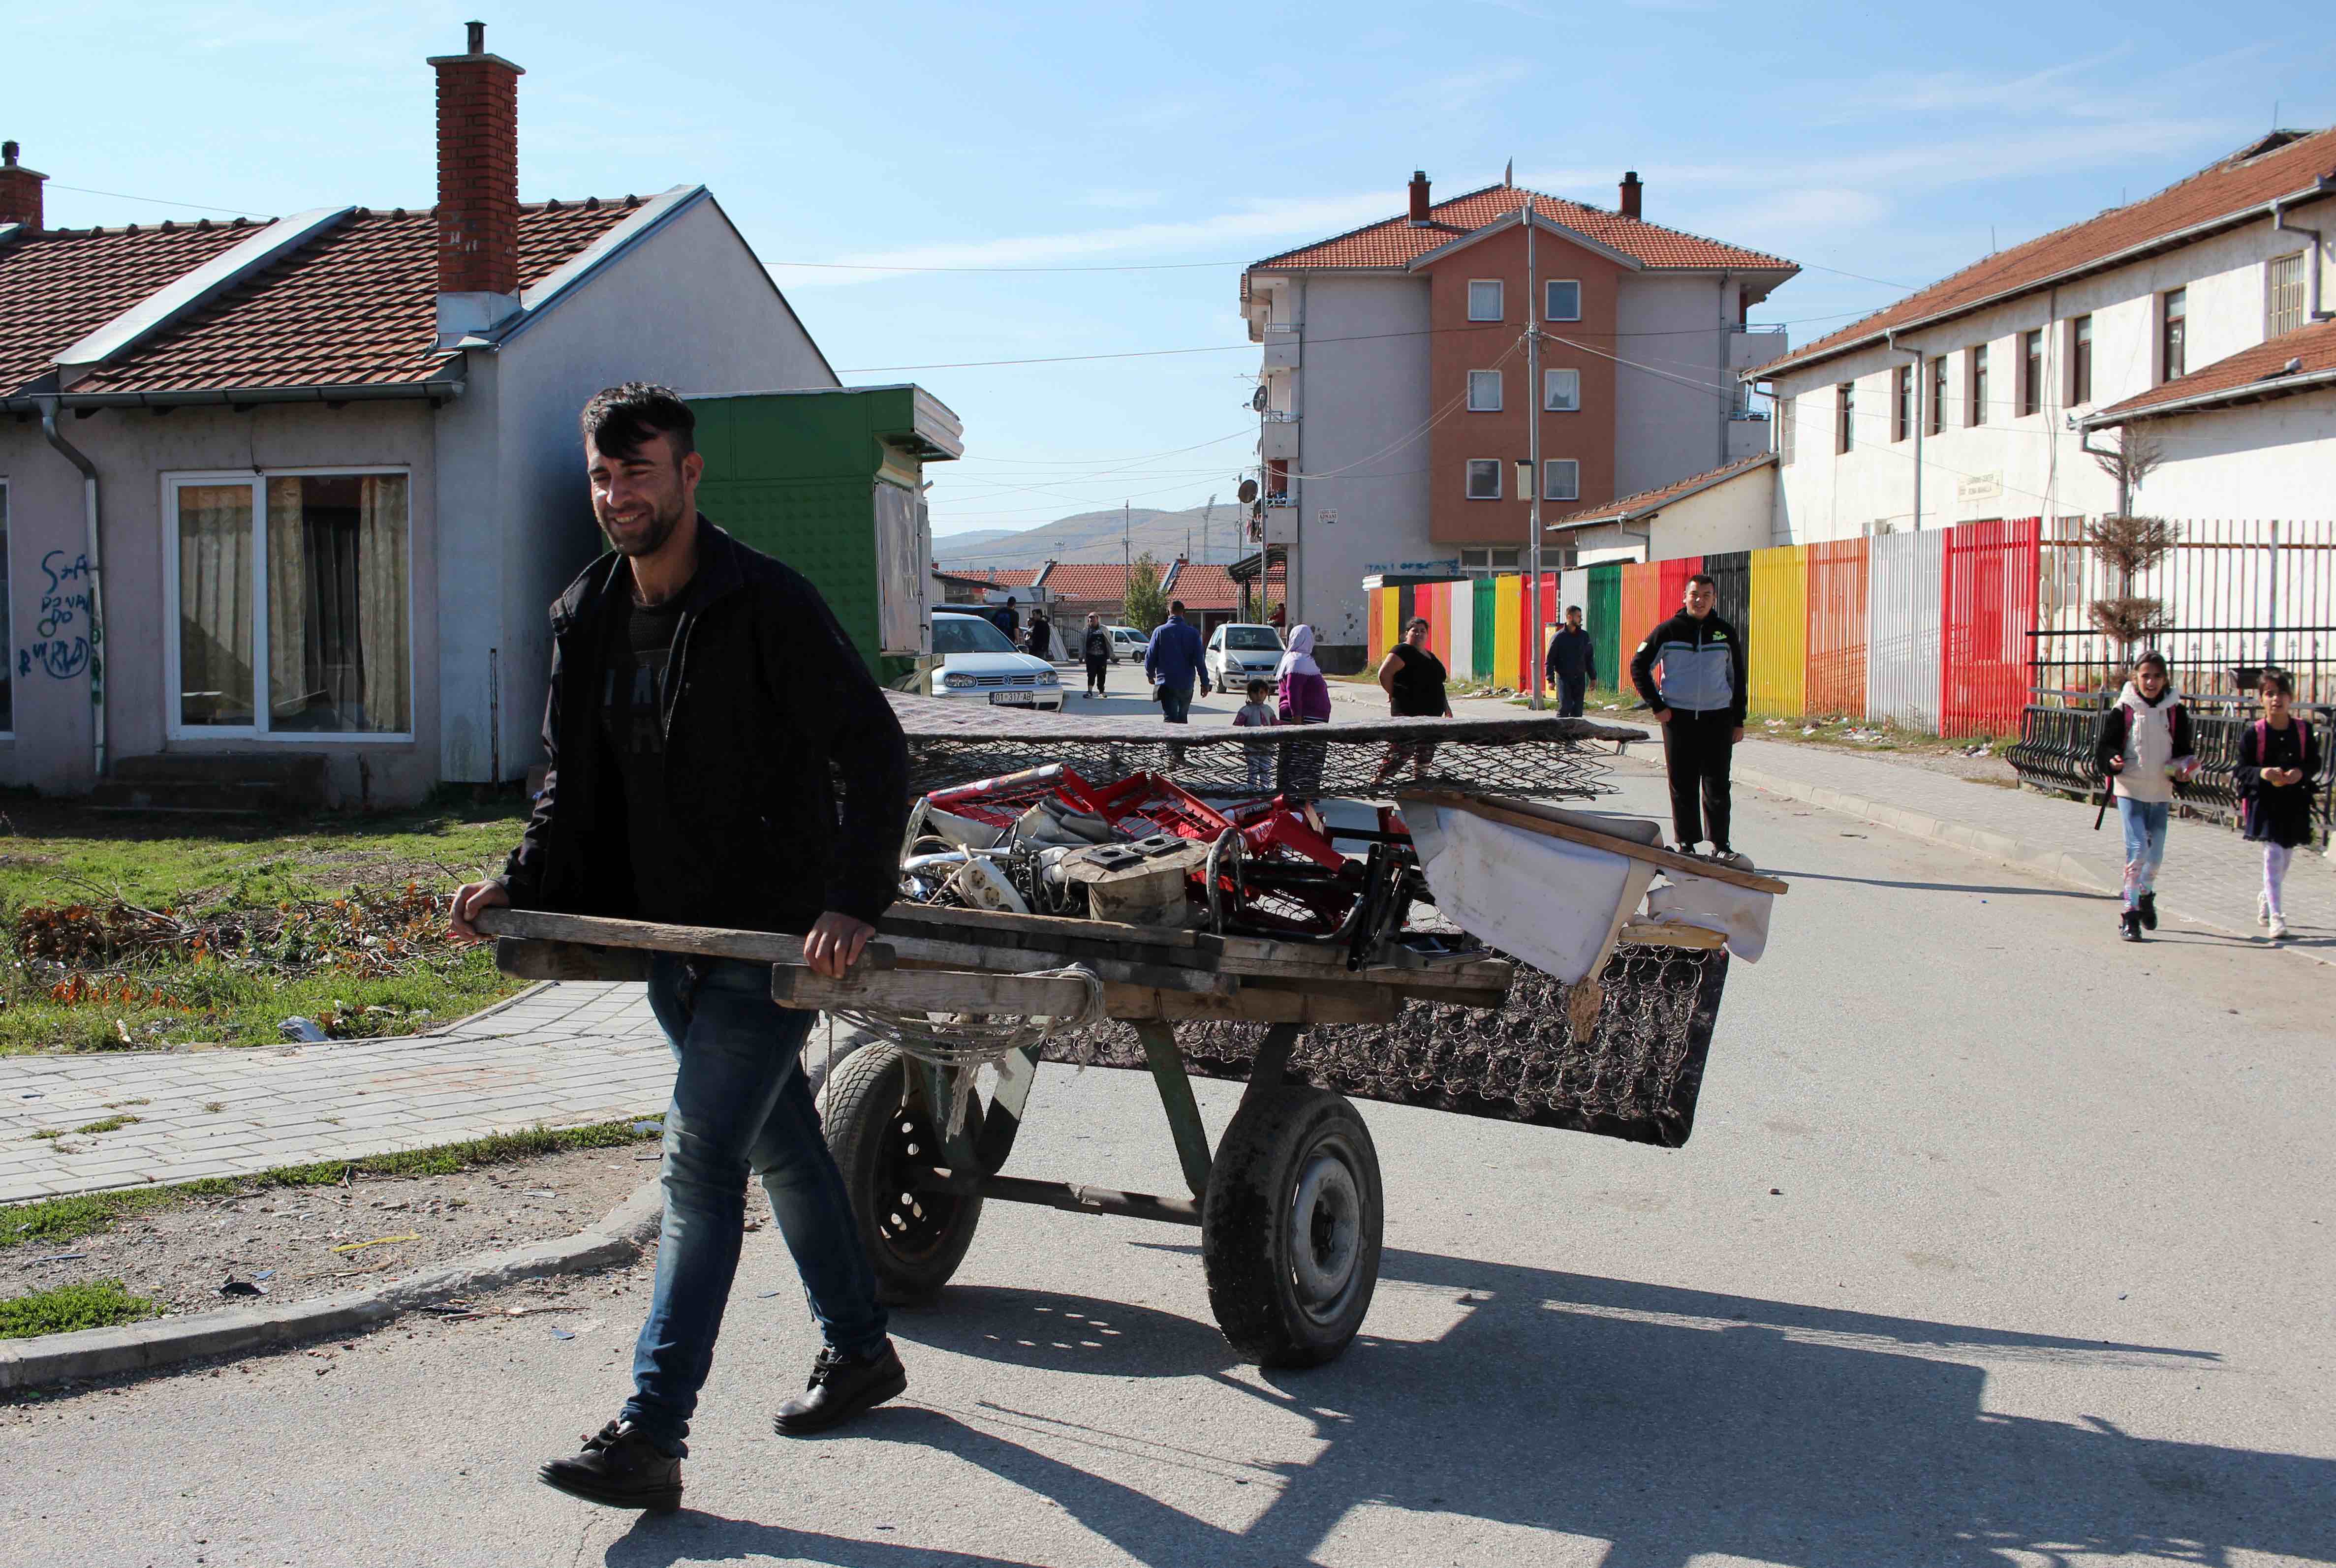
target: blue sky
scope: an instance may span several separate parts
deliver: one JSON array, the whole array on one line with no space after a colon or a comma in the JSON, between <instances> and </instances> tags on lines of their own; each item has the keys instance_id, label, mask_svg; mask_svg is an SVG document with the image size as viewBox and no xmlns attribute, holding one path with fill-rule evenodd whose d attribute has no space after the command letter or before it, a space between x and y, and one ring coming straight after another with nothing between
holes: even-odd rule
<instances>
[{"instance_id":1,"label":"blue sky","mask_svg":"<svg viewBox=\"0 0 2336 1568\"><path fill-rule=\"evenodd\" d=\"M336 202L425 206L433 197L431 54L460 52L463 20L485 19L490 47L521 64L521 194L530 200L709 184L848 382L920 381L965 419L969 458L936 473L935 531L1026 526L1119 501L1173 508L1230 494L1255 436L1245 405L1256 361L1235 314L1239 263L1399 210L1410 170L1426 168L1442 196L1497 180L1514 158L1519 184L1610 206L1622 169L1640 170L1649 219L1787 255L1808 268L1758 312L1804 341L1984 254L2158 188L2271 126L2336 123L2336 53L2318 8L2275 0L2243 13L2168 5L1978 5L1901 17L1863 5L1639 0L1582 7L1515 0L1321 5L124 5L101 1L12 15L4 134L50 176L49 220L72 225L198 216L205 207L269 216Z\"/></svg>"}]
</instances>

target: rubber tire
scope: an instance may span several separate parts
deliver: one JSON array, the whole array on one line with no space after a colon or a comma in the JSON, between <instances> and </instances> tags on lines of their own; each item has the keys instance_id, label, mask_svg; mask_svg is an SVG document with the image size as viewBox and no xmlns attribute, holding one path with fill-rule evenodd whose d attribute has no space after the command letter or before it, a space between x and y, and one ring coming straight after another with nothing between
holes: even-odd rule
<instances>
[{"instance_id":1,"label":"rubber tire","mask_svg":"<svg viewBox=\"0 0 2336 1568\"><path fill-rule=\"evenodd\" d=\"M872 1043L838 1060L819 1097L822 1130L847 1186L857 1234L874 1268L879 1300L892 1306L927 1302L942 1290L960 1265L976 1232L982 1207L980 1197L920 1193L914 1200L941 1216L939 1233L915 1250L903 1249L886 1230L903 1196L898 1176L902 1143L912 1138L923 1149L938 1150L938 1137L916 1117L920 1135L901 1131L907 1114L908 1058L894 1046ZM978 1094L968 1114L973 1125L979 1126L983 1110Z\"/></svg>"},{"instance_id":2,"label":"rubber tire","mask_svg":"<svg viewBox=\"0 0 2336 1568\"><path fill-rule=\"evenodd\" d=\"M1343 1353L1368 1315L1379 1269L1384 1203L1378 1160L1368 1130L1350 1101L1329 1090L1290 1084L1265 1093L1247 1103L1225 1133L1217 1152L1203 1207L1202 1257L1212 1310L1226 1339L1243 1360L1271 1368L1325 1365ZM1310 1164L1325 1154L1345 1167L1354 1206L1354 1253L1338 1296L1321 1309L1309 1308L1299 1286L1292 1253L1293 1209Z\"/></svg>"}]
</instances>

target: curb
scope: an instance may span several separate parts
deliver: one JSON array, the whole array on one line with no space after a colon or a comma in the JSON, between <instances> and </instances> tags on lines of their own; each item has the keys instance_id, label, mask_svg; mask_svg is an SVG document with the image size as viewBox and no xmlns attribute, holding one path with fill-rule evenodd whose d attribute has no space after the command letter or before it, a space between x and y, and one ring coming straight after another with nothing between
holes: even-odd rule
<instances>
[{"instance_id":1,"label":"curb","mask_svg":"<svg viewBox=\"0 0 2336 1568\"><path fill-rule=\"evenodd\" d=\"M663 1201L660 1182L653 1177L602 1218L597 1226L568 1236L482 1254L372 1289L277 1307L226 1309L183 1317L0 1342L0 1393L64 1381L155 1369L198 1358L247 1353L379 1326L419 1307L456 1295L496 1290L529 1279L598 1270L629 1262L662 1222Z\"/></svg>"},{"instance_id":2,"label":"curb","mask_svg":"<svg viewBox=\"0 0 2336 1568\"><path fill-rule=\"evenodd\" d=\"M2092 867L2083 857L2002 833L1738 765L1731 769L1733 779L1776 794L1874 823L1918 839L1954 848L2102 896L2121 896L2123 877ZM2252 935L2170 907L2169 911L2210 930L2244 939ZM2311 950L2291 950L2321 963L2336 963Z\"/></svg>"}]
</instances>

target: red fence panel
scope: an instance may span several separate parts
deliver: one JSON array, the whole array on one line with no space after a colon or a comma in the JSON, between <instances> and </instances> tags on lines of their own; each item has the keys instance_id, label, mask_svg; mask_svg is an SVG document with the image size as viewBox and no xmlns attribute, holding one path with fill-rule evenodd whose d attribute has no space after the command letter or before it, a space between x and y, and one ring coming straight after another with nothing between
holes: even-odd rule
<instances>
[{"instance_id":1,"label":"red fence panel","mask_svg":"<svg viewBox=\"0 0 2336 1568\"><path fill-rule=\"evenodd\" d=\"M1627 563L1622 566L1620 607L1619 657L1616 686L1626 687L1629 665L1638 648L1677 604L1676 599L1665 607L1660 589L1661 563Z\"/></svg>"},{"instance_id":2,"label":"red fence panel","mask_svg":"<svg viewBox=\"0 0 2336 1568\"><path fill-rule=\"evenodd\" d=\"M1806 549L1806 709L1812 713L1864 718L1866 689L1867 543L1861 538L1811 544Z\"/></svg>"},{"instance_id":3,"label":"red fence panel","mask_svg":"<svg viewBox=\"0 0 2336 1568\"><path fill-rule=\"evenodd\" d=\"M1704 571L1703 557L1696 556L1666 560L1657 563L1660 569L1659 589L1662 615L1667 616L1681 608L1689 578Z\"/></svg>"},{"instance_id":4,"label":"red fence panel","mask_svg":"<svg viewBox=\"0 0 2336 1568\"><path fill-rule=\"evenodd\" d=\"M1947 531L1942 599L1941 732L1944 735L2017 734L2030 682L2029 629L2037 624L2040 518L1961 524Z\"/></svg>"}]
</instances>

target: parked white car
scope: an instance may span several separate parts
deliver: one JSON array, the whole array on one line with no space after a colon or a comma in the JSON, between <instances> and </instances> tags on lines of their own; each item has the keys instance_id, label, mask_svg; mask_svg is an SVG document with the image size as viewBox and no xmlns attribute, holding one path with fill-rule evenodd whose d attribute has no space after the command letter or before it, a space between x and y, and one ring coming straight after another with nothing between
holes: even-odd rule
<instances>
[{"instance_id":1,"label":"parked white car","mask_svg":"<svg viewBox=\"0 0 2336 1568\"><path fill-rule=\"evenodd\" d=\"M1134 626L1112 625L1105 628L1111 637L1114 661L1127 659L1141 663L1148 648L1149 635Z\"/></svg>"},{"instance_id":2,"label":"parked white car","mask_svg":"<svg viewBox=\"0 0 2336 1568\"><path fill-rule=\"evenodd\" d=\"M931 692L936 697L985 699L993 706L1061 710L1064 703L1059 674L1048 661L1020 652L988 618L976 614L937 609L932 616L932 651L941 661L931 674Z\"/></svg>"},{"instance_id":3,"label":"parked white car","mask_svg":"<svg viewBox=\"0 0 2336 1568\"><path fill-rule=\"evenodd\" d=\"M1251 678L1272 679L1285 649L1279 632L1270 625L1234 623L1217 627L1205 646L1204 661L1212 683L1228 694L1241 694Z\"/></svg>"}]
</instances>

